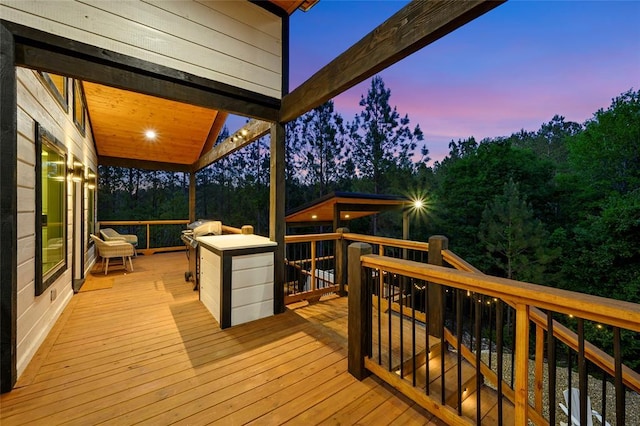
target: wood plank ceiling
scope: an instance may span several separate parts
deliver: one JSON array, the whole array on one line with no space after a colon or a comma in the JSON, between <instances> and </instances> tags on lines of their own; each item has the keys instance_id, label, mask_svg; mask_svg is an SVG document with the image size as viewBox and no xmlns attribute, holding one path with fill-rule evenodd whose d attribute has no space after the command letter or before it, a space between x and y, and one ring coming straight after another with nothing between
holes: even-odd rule
<instances>
[{"instance_id":1,"label":"wood plank ceiling","mask_svg":"<svg viewBox=\"0 0 640 426\"><path fill-rule=\"evenodd\" d=\"M83 84L98 154L102 156L157 162L168 162L178 164L191 164L199 158L210 130L218 113L217 111L96 84L85 82ZM150 129L156 133L155 139L147 138L144 133Z\"/></svg>"},{"instance_id":2,"label":"wood plank ceiling","mask_svg":"<svg viewBox=\"0 0 640 426\"><path fill-rule=\"evenodd\" d=\"M190 165L194 163L213 146L222 128L227 116L226 112L222 112L92 83L84 82L83 86L98 155L103 158L108 157L118 159L135 160L146 163ZM319 0L269 0L289 15L299 8L306 11ZM144 136L149 129L156 133L155 140Z\"/></svg>"}]
</instances>

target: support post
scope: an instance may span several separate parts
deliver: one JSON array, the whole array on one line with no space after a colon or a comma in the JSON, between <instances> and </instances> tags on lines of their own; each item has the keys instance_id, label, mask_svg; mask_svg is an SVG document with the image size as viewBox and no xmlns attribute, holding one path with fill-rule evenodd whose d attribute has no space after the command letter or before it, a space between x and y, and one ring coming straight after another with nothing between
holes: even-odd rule
<instances>
[{"instance_id":1,"label":"support post","mask_svg":"<svg viewBox=\"0 0 640 426\"><path fill-rule=\"evenodd\" d=\"M284 299L285 267L284 261L285 257L285 129L283 124L279 123L272 123L270 131L270 201L269 234L271 241L275 241L278 244L274 254L274 315L285 311Z\"/></svg>"},{"instance_id":2,"label":"support post","mask_svg":"<svg viewBox=\"0 0 640 426\"><path fill-rule=\"evenodd\" d=\"M196 172L192 171L189 175L189 222L191 223L196 220Z\"/></svg>"},{"instance_id":3,"label":"support post","mask_svg":"<svg viewBox=\"0 0 640 426\"><path fill-rule=\"evenodd\" d=\"M348 372L360 381L370 375L364 366L364 358L368 353L368 340L371 338L366 331L370 328L367 325L371 319L367 317L368 308L371 304L370 292L367 288L364 281L363 270L360 260L361 255L367 255L372 253L372 248L369 244L363 243L353 243L348 246L348 257L349 261L348 266L349 287L348 310Z\"/></svg>"},{"instance_id":4,"label":"support post","mask_svg":"<svg viewBox=\"0 0 640 426\"><path fill-rule=\"evenodd\" d=\"M0 162L2 166L0 170L0 337L0 393L9 392L14 386L17 379L17 252L17 112L17 82L15 64L15 48L14 37L4 24L0 23Z\"/></svg>"},{"instance_id":5,"label":"support post","mask_svg":"<svg viewBox=\"0 0 640 426\"><path fill-rule=\"evenodd\" d=\"M336 240L335 253L335 282L340 285L339 294L342 298L347 295L346 291L348 262L348 243L344 238L343 234L349 232L349 228L339 228L335 231L342 235Z\"/></svg>"},{"instance_id":6,"label":"support post","mask_svg":"<svg viewBox=\"0 0 640 426\"><path fill-rule=\"evenodd\" d=\"M428 312L429 334L435 337L441 337L443 321L443 289L441 285L429 282L428 287ZM432 265L443 266L442 250L448 250L448 240L445 236L437 235L429 237L428 259L428 263Z\"/></svg>"}]
</instances>

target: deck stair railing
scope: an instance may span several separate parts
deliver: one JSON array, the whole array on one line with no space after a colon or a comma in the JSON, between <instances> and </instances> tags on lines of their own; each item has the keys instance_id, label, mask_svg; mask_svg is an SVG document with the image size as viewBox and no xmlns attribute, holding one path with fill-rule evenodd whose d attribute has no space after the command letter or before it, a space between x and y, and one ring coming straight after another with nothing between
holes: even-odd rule
<instances>
[{"instance_id":1,"label":"deck stair railing","mask_svg":"<svg viewBox=\"0 0 640 426\"><path fill-rule=\"evenodd\" d=\"M362 242L349 245L349 371L360 379L373 372L449 424L524 424L528 422L541 425L568 423L570 415L578 425L589 416L601 416L602 424L625 425L627 408L640 403L640 374L623 364L624 342L640 338L640 305L485 275L447 249L446 240L440 237L429 241L429 263L373 254L373 247ZM595 333L607 348L598 348L585 339ZM563 391L574 388L579 392L567 392L569 400L565 400ZM560 404L568 409L566 415Z\"/></svg>"}]
</instances>

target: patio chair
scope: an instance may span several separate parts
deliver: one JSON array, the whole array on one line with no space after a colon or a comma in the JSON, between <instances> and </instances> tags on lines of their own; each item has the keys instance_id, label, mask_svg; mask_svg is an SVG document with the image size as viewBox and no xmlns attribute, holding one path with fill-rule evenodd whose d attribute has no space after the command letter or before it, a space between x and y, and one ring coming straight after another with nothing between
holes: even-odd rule
<instances>
[{"instance_id":1,"label":"patio chair","mask_svg":"<svg viewBox=\"0 0 640 426\"><path fill-rule=\"evenodd\" d=\"M104 241L95 235L90 235L95 244L98 251L98 255L102 258L102 267L104 270L106 275L108 271L109 259L121 257L123 261L123 265L127 270L126 262L126 258L129 258L130 271L133 272L133 267L131 257L134 256L135 251L133 245L123 240ZM105 263L105 258L106 260L106 266Z\"/></svg>"},{"instance_id":2,"label":"patio chair","mask_svg":"<svg viewBox=\"0 0 640 426\"><path fill-rule=\"evenodd\" d=\"M103 228L105 229L100 229L100 233L105 241L125 241L131 244L134 248L134 253L137 257L137 250L136 250L138 243L138 237L133 234L121 234L111 228Z\"/></svg>"},{"instance_id":3,"label":"patio chair","mask_svg":"<svg viewBox=\"0 0 640 426\"><path fill-rule=\"evenodd\" d=\"M580 417L580 391L576 388L571 388L571 426L581 426L582 424ZM602 416L597 411L592 409L590 397L587 394L587 407L586 407L588 415L585 424L588 426L593 426L593 416L602 424ZM567 407L569 404L569 390L564 390L563 393L566 405L559 402L560 407L567 416L569 416L569 411ZM603 426L612 426L607 422L605 422ZM564 422L560 423L564 425Z\"/></svg>"}]
</instances>

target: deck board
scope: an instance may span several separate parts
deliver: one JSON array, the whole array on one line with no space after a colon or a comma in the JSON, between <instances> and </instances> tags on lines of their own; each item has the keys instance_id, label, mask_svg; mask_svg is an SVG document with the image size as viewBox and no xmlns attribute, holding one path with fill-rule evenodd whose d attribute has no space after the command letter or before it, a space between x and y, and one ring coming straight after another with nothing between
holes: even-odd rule
<instances>
[{"instance_id":1,"label":"deck board","mask_svg":"<svg viewBox=\"0 0 640 426\"><path fill-rule=\"evenodd\" d=\"M299 308L282 314L223 330L198 300L191 283L184 283L184 272L188 267L184 253L168 253L134 258L134 272L115 269L106 276L98 275L88 279L113 279L113 288L77 293L11 393L0 395L0 424L5 425L38 424L112 424L225 424L357 424L431 424L432 416L374 377L359 382L347 373L346 329L347 309L345 300L331 299L312 305L301 303Z\"/></svg>"}]
</instances>

